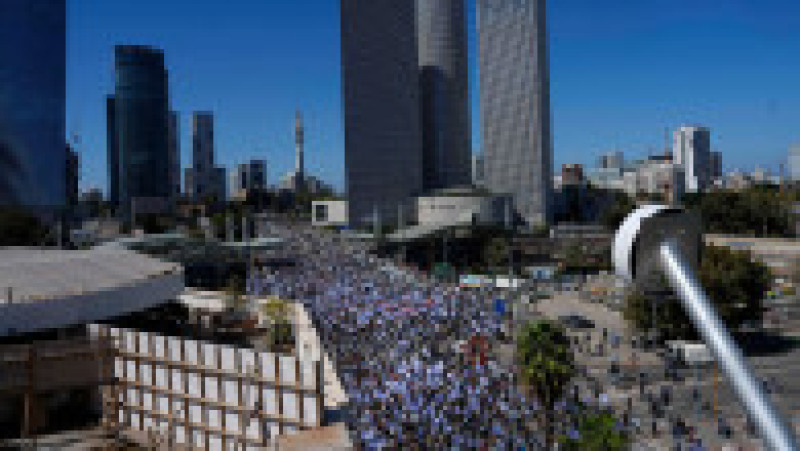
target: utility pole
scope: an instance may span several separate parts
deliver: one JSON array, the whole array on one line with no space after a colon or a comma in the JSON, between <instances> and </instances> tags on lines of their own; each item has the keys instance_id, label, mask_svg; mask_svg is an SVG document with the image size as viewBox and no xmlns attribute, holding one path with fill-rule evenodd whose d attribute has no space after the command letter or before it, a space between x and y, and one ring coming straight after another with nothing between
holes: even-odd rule
<instances>
[{"instance_id":1,"label":"utility pole","mask_svg":"<svg viewBox=\"0 0 800 451\"><path fill-rule=\"evenodd\" d=\"M374 205L373 210L373 234L377 245L379 235L381 231L381 228L378 208L377 205Z\"/></svg>"},{"instance_id":2,"label":"utility pole","mask_svg":"<svg viewBox=\"0 0 800 451\"><path fill-rule=\"evenodd\" d=\"M448 245L447 238L447 233L448 229L446 227L443 231L442 240L443 238L443 261L446 266L448 261L447 248L447 243Z\"/></svg>"},{"instance_id":3,"label":"utility pole","mask_svg":"<svg viewBox=\"0 0 800 451\"><path fill-rule=\"evenodd\" d=\"M136 224L135 217L136 217L135 206L136 197L131 197L130 201L131 203L131 231L132 233L135 229Z\"/></svg>"},{"instance_id":4,"label":"utility pole","mask_svg":"<svg viewBox=\"0 0 800 451\"><path fill-rule=\"evenodd\" d=\"M509 281L513 274L513 221L511 205L510 201L506 203L505 214L505 221L506 231L508 235L507 247L508 249L508 265Z\"/></svg>"}]
</instances>

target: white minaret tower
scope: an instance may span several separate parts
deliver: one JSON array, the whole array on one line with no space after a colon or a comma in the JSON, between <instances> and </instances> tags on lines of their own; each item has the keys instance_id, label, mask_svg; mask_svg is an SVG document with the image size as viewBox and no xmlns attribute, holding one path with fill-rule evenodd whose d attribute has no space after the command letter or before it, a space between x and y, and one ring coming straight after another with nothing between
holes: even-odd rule
<instances>
[{"instance_id":1,"label":"white minaret tower","mask_svg":"<svg viewBox=\"0 0 800 451\"><path fill-rule=\"evenodd\" d=\"M298 188L303 186L304 178L304 130L301 113L297 110L295 121L295 131L296 153L295 178L295 183Z\"/></svg>"}]
</instances>

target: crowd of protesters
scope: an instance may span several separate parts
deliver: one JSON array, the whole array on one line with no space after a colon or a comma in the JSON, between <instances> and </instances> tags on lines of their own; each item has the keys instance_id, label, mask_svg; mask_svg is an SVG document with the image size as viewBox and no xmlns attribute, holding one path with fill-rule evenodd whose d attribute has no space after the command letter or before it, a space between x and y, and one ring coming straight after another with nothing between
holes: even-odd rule
<instances>
[{"instance_id":1,"label":"crowd of protesters","mask_svg":"<svg viewBox=\"0 0 800 451\"><path fill-rule=\"evenodd\" d=\"M459 345L479 337L492 342L503 338L504 328L501 317L491 308L495 293L461 289L455 285L438 283L417 271L400 268L368 254L364 246L307 228L298 226L276 230L286 241L287 249L298 261L297 267L259 274L256 284L260 292L303 302L307 306L328 354L333 360L349 399L345 418L360 449L537 449L543 447L543 435L534 421L538 412L537 402L525 396L513 382L513 370L500 365L489 352L473 351Z\"/></svg>"}]
</instances>

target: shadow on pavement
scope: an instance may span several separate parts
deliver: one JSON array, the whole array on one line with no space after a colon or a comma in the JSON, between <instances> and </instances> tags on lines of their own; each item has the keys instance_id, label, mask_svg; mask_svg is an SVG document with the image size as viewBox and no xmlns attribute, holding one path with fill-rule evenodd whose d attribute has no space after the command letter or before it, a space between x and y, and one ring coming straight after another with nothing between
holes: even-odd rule
<instances>
[{"instance_id":1,"label":"shadow on pavement","mask_svg":"<svg viewBox=\"0 0 800 451\"><path fill-rule=\"evenodd\" d=\"M743 352L748 356L765 356L786 353L800 346L800 338L783 336L774 332L762 331L756 331L754 332L746 332L738 334L736 338L737 343L741 346Z\"/></svg>"}]
</instances>

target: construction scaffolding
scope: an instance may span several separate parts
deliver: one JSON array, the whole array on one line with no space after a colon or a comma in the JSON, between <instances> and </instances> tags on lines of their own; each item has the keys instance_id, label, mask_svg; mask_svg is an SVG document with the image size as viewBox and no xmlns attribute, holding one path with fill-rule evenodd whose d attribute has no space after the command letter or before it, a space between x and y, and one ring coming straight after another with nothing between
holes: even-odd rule
<instances>
[{"instance_id":1,"label":"construction scaffolding","mask_svg":"<svg viewBox=\"0 0 800 451\"><path fill-rule=\"evenodd\" d=\"M0 403L17 396L22 396L20 431L19 436L24 439L35 438L37 431L47 427L45 407L36 402L42 394L77 389L91 389L114 381L110 375L101 371L102 363L110 349L102 340L90 341L78 338L18 345L3 345L0 349Z\"/></svg>"}]
</instances>

